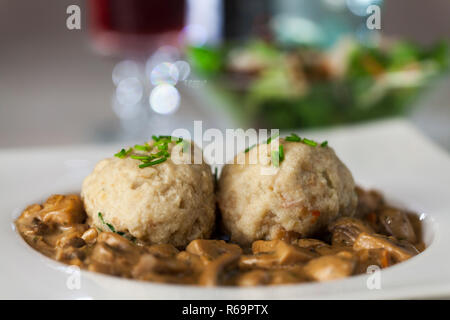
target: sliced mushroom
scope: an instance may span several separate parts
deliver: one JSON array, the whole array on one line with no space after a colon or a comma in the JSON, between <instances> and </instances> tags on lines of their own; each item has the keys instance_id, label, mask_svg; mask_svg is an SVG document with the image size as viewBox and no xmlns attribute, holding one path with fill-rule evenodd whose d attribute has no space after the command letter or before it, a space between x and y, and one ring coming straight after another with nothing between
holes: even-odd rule
<instances>
[{"instance_id":1,"label":"sliced mushroom","mask_svg":"<svg viewBox=\"0 0 450 320\"><path fill-rule=\"evenodd\" d=\"M294 243L301 248L307 249L311 251L315 252L321 255L328 255L336 253L336 249L335 249L328 244L320 240L307 238L308 239L299 239Z\"/></svg>"},{"instance_id":2,"label":"sliced mushroom","mask_svg":"<svg viewBox=\"0 0 450 320\"><path fill-rule=\"evenodd\" d=\"M87 227L88 226L84 225L76 224L78 225L73 225L69 228L65 228L63 232L60 233L59 237L55 237L56 241L54 244L57 247L62 248L70 246L73 246L77 244L80 245L82 240L85 246L86 242L81 238L84 232L86 231Z\"/></svg>"},{"instance_id":3,"label":"sliced mushroom","mask_svg":"<svg viewBox=\"0 0 450 320\"><path fill-rule=\"evenodd\" d=\"M227 253L231 253L240 255L242 253L242 249L238 245L226 243L225 241L221 240L208 240L198 239L193 241L186 247L186 251L197 255L201 256L205 263L209 263L208 262L218 258L222 255Z\"/></svg>"},{"instance_id":4,"label":"sliced mushroom","mask_svg":"<svg viewBox=\"0 0 450 320\"><path fill-rule=\"evenodd\" d=\"M391 208L386 208L381 210L379 214L379 220L385 232L386 233L400 240L406 240L412 243L415 243L417 239L415 234L414 229L406 213L400 210Z\"/></svg>"},{"instance_id":5,"label":"sliced mushroom","mask_svg":"<svg viewBox=\"0 0 450 320\"><path fill-rule=\"evenodd\" d=\"M205 265L200 256L197 255L186 251L182 251L178 253L177 258L178 259L183 262L190 266L190 268L195 272L200 273L204 270Z\"/></svg>"},{"instance_id":6,"label":"sliced mushroom","mask_svg":"<svg viewBox=\"0 0 450 320\"><path fill-rule=\"evenodd\" d=\"M149 273L164 274L181 274L189 272L189 268L187 264L179 260L172 258L160 258L150 254L141 255L137 264L133 267L132 274L134 278L143 279L147 277Z\"/></svg>"},{"instance_id":7,"label":"sliced mushroom","mask_svg":"<svg viewBox=\"0 0 450 320\"><path fill-rule=\"evenodd\" d=\"M414 232L416 236L416 242L414 242L414 244L421 253L426 248L424 243L422 241L423 237L422 222L417 214L410 212L406 212L406 214L413 228Z\"/></svg>"},{"instance_id":8,"label":"sliced mushroom","mask_svg":"<svg viewBox=\"0 0 450 320\"><path fill-rule=\"evenodd\" d=\"M274 236L273 239L278 240L282 240L287 242L290 243L300 238L301 236L302 235L298 233L293 231L286 231L285 229L281 229L277 231Z\"/></svg>"},{"instance_id":9,"label":"sliced mushroom","mask_svg":"<svg viewBox=\"0 0 450 320\"><path fill-rule=\"evenodd\" d=\"M92 271L101 272L109 274L127 277L131 277L132 266L138 262L142 249L132 244L131 242L119 235L111 232L103 232L97 237L97 241L91 254L88 269Z\"/></svg>"},{"instance_id":10,"label":"sliced mushroom","mask_svg":"<svg viewBox=\"0 0 450 320\"><path fill-rule=\"evenodd\" d=\"M270 285L284 284L304 282L308 281L307 275L305 273L303 267L299 266L294 266L296 267L285 269L280 269L272 270L270 273L271 278Z\"/></svg>"},{"instance_id":11,"label":"sliced mushroom","mask_svg":"<svg viewBox=\"0 0 450 320\"><path fill-rule=\"evenodd\" d=\"M311 280L320 281L326 281L338 279L350 276L353 272L355 268L356 262L354 256L349 252L340 252L334 255L321 256L321 257L314 259L310 261L305 265L304 270L306 274Z\"/></svg>"},{"instance_id":12,"label":"sliced mushroom","mask_svg":"<svg viewBox=\"0 0 450 320\"><path fill-rule=\"evenodd\" d=\"M374 232L371 227L365 224L365 223L358 219L348 217L344 217L339 219L330 225L329 229L332 234L332 244L335 246L352 246L355 240L361 232L372 233Z\"/></svg>"},{"instance_id":13,"label":"sliced mushroom","mask_svg":"<svg viewBox=\"0 0 450 320\"><path fill-rule=\"evenodd\" d=\"M318 255L310 250L291 245L281 240L261 241L263 240L254 242L252 249L255 255L250 255L242 256L240 260L240 266L245 268L248 267L270 268L276 266L284 266L307 262Z\"/></svg>"},{"instance_id":14,"label":"sliced mushroom","mask_svg":"<svg viewBox=\"0 0 450 320\"><path fill-rule=\"evenodd\" d=\"M378 192L373 190L367 190L369 191L364 190L359 187L356 187L355 190L358 196L358 205L357 212L359 217L363 217L370 213L375 212L383 206L384 202L382 195Z\"/></svg>"},{"instance_id":15,"label":"sliced mushroom","mask_svg":"<svg viewBox=\"0 0 450 320\"><path fill-rule=\"evenodd\" d=\"M59 261L62 261L69 264L81 266L87 255L86 248L84 247L77 248L73 247L67 247L65 248L56 248L55 253L55 259Z\"/></svg>"},{"instance_id":16,"label":"sliced mushroom","mask_svg":"<svg viewBox=\"0 0 450 320\"><path fill-rule=\"evenodd\" d=\"M353 249L357 250L366 249L378 249L380 248L385 249L394 257L397 262L401 262L410 258L418 253L417 249L414 248L414 246L399 242L396 243L394 239L380 235L376 234L369 234L363 231L354 242Z\"/></svg>"},{"instance_id":17,"label":"sliced mushroom","mask_svg":"<svg viewBox=\"0 0 450 320\"><path fill-rule=\"evenodd\" d=\"M390 254L389 251L383 248L377 249L363 249L356 251L356 253L358 260L358 264L357 268L359 273L366 273L369 267L375 265L381 268L385 268L388 267L394 263Z\"/></svg>"},{"instance_id":18,"label":"sliced mushroom","mask_svg":"<svg viewBox=\"0 0 450 320\"><path fill-rule=\"evenodd\" d=\"M18 222L20 222L24 220L30 220L37 216L40 211L41 211L43 207L41 205L37 204L34 204L30 205L26 208L18 219Z\"/></svg>"},{"instance_id":19,"label":"sliced mushroom","mask_svg":"<svg viewBox=\"0 0 450 320\"><path fill-rule=\"evenodd\" d=\"M180 251L173 246L174 245L168 244L155 244L157 245L152 245L147 248L147 250L149 253L158 257L167 258L175 257L179 252Z\"/></svg>"},{"instance_id":20,"label":"sliced mushroom","mask_svg":"<svg viewBox=\"0 0 450 320\"><path fill-rule=\"evenodd\" d=\"M86 228L86 226L82 225L73 225L72 227L68 228L63 232L59 238L55 237L54 239L58 239L53 243L55 250L55 259L71 264L81 265L82 261L86 258L87 252L86 242L81 238L81 236Z\"/></svg>"},{"instance_id":21,"label":"sliced mushroom","mask_svg":"<svg viewBox=\"0 0 450 320\"><path fill-rule=\"evenodd\" d=\"M257 270L253 270L246 272L245 272L239 275L236 281L236 284L240 286L252 286L268 284L271 280L271 278L270 273L265 270L261 270L255 269Z\"/></svg>"},{"instance_id":22,"label":"sliced mushroom","mask_svg":"<svg viewBox=\"0 0 450 320\"><path fill-rule=\"evenodd\" d=\"M114 251L113 251L107 246L103 243L97 243L94 248L90 258L91 258L92 261L97 262L108 265L112 264L114 262L115 256Z\"/></svg>"},{"instance_id":23,"label":"sliced mushroom","mask_svg":"<svg viewBox=\"0 0 450 320\"><path fill-rule=\"evenodd\" d=\"M267 241L263 240L260 240L253 242L252 247L253 254L274 252L276 249L279 243L283 241L279 240L273 240Z\"/></svg>"},{"instance_id":24,"label":"sliced mushroom","mask_svg":"<svg viewBox=\"0 0 450 320\"><path fill-rule=\"evenodd\" d=\"M33 234L38 235L44 235L50 233L52 230L52 228L47 224L41 221L39 218L35 217L34 217L30 225L31 225L31 227Z\"/></svg>"},{"instance_id":25,"label":"sliced mushroom","mask_svg":"<svg viewBox=\"0 0 450 320\"><path fill-rule=\"evenodd\" d=\"M98 231L94 228L90 228L86 231L85 231L81 237L85 242L89 244L93 244L96 242L98 234Z\"/></svg>"},{"instance_id":26,"label":"sliced mushroom","mask_svg":"<svg viewBox=\"0 0 450 320\"><path fill-rule=\"evenodd\" d=\"M97 243L104 243L116 251L121 252L130 252L137 251L137 248L130 241L119 235L115 233L111 232L102 232L98 235L97 239Z\"/></svg>"},{"instance_id":27,"label":"sliced mushroom","mask_svg":"<svg viewBox=\"0 0 450 320\"><path fill-rule=\"evenodd\" d=\"M57 225L63 226L67 226L83 222L86 217L80 198L76 195L69 195L65 196L61 195L53 195L45 202L43 208L40 213L43 222L48 223L53 223Z\"/></svg>"},{"instance_id":28,"label":"sliced mushroom","mask_svg":"<svg viewBox=\"0 0 450 320\"><path fill-rule=\"evenodd\" d=\"M190 275L170 274L162 274L153 272L149 272L135 278L140 280L154 282L166 283L175 284L181 284L188 285L186 284L195 285L198 283L198 277L195 277L189 274Z\"/></svg>"},{"instance_id":29,"label":"sliced mushroom","mask_svg":"<svg viewBox=\"0 0 450 320\"><path fill-rule=\"evenodd\" d=\"M283 241L281 241L276 248L275 253L279 261L280 265L289 265L293 264L307 261L317 256L317 255L303 248L298 247L287 243Z\"/></svg>"},{"instance_id":30,"label":"sliced mushroom","mask_svg":"<svg viewBox=\"0 0 450 320\"><path fill-rule=\"evenodd\" d=\"M255 241L251 248L238 246L221 240L194 240L182 251L169 244L149 245L125 232L122 236L113 232L101 232L87 224L79 196L74 195L64 196L56 195L49 198L44 205L33 205L26 208L16 222L17 229L31 246L50 257L68 264L76 265L89 270L119 276L159 282L214 286L221 285L233 285L248 286L332 280L367 272L368 267L374 265L384 268L409 258L418 253L417 248L423 248L421 227L419 218L409 213L386 206L378 193L359 191L360 219L346 217L337 220L329 226L329 234L320 234L318 239L301 239L299 234L281 229L271 235L276 237L270 241Z\"/></svg>"},{"instance_id":31,"label":"sliced mushroom","mask_svg":"<svg viewBox=\"0 0 450 320\"><path fill-rule=\"evenodd\" d=\"M68 241L67 245L72 247L75 248L80 248L86 245L86 242L80 237L73 237Z\"/></svg>"},{"instance_id":32,"label":"sliced mushroom","mask_svg":"<svg viewBox=\"0 0 450 320\"><path fill-rule=\"evenodd\" d=\"M238 265L240 254L236 253L224 253L219 257L206 266L203 272L200 277L199 282L200 285L209 286L213 286L222 285L226 284L228 276L228 271L236 270Z\"/></svg>"}]
</instances>

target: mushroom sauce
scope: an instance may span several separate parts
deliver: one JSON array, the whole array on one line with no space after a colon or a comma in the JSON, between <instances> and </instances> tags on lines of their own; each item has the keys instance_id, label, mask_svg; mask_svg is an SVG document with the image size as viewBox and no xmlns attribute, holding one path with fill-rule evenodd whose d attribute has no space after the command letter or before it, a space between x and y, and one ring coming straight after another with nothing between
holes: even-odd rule
<instances>
[{"instance_id":1,"label":"mushroom sauce","mask_svg":"<svg viewBox=\"0 0 450 320\"><path fill-rule=\"evenodd\" d=\"M106 223L104 230L90 227L80 197L76 195L52 195L43 205L35 204L27 207L16 222L17 229L28 244L41 253L55 260L89 270L116 276L156 282L213 286L227 285L240 286L270 285L332 280L366 272L368 267L374 265L385 268L408 259L422 251L425 247L421 239L421 225L417 215L387 205L379 193L357 188L359 201L356 215L352 218L347 217L339 218L315 238L300 238L298 234L280 231L278 239L269 241L257 240L248 248L227 241L228 237L217 232L213 239L196 239L184 248L177 248L168 244L146 245L127 234L117 233Z\"/></svg>"}]
</instances>

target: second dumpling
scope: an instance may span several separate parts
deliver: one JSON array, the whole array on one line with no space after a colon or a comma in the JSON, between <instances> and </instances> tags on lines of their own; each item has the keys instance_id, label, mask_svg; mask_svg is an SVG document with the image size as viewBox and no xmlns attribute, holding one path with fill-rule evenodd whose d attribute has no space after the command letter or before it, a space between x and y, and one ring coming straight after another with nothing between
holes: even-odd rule
<instances>
[{"instance_id":1,"label":"second dumpling","mask_svg":"<svg viewBox=\"0 0 450 320\"><path fill-rule=\"evenodd\" d=\"M280 162L278 170L272 174L263 173L274 166L270 144L263 143L253 148L245 154L245 164L228 164L223 167L219 183L218 201L224 227L231 236L232 240L244 245L260 239L268 240L278 238L284 234L293 233L299 237L307 237L322 229L339 216L352 216L356 210L357 199L353 177L347 167L343 164L330 147L317 145L313 146L300 142L290 142L283 139L278 139L284 154L284 159ZM251 157L258 160L256 164L249 164Z\"/></svg>"}]
</instances>

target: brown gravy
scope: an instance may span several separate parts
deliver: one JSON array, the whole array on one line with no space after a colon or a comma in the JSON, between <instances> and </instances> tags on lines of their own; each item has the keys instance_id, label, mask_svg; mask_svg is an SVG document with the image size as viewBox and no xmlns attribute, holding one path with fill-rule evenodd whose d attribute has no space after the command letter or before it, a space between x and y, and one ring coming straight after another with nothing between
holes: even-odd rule
<instances>
[{"instance_id":1,"label":"brown gravy","mask_svg":"<svg viewBox=\"0 0 450 320\"><path fill-rule=\"evenodd\" d=\"M78 195L52 195L44 204L34 204L26 208L16 222L17 229L28 244L41 253L53 259L88 270L116 276L156 282L213 286L225 285L240 286L270 285L332 280L366 272L369 266L374 265L385 268L408 259L422 251L425 247L421 239L421 226L417 215L386 205L380 194L374 191L364 191L358 188L359 203L356 218L341 218L336 221L322 234L316 238L299 239L295 234L281 231L277 240L266 241L262 240L255 241L250 248L242 248L236 244L224 241L218 236L214 239L198 239L193 241L185 248L177 248L168 244L146 245L127 235L101 231L88 225L81 200Z\"/></svg>"}]
</instances>

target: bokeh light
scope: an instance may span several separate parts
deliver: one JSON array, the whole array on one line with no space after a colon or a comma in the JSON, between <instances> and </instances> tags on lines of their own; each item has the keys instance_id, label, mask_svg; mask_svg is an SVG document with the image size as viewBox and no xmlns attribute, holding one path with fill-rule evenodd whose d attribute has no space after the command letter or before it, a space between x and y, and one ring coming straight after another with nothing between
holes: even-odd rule
<instances>
[{"instance_id":1,"label":"bokeh light","mask_svg":"<svg viewBox=\"0 0 450 320\"><path fill-rule=\"evenodd\" d=\"M191 72L191 68L188 62L180 59L181 55L178 49L172 46L163 46L156 51L144 64L131 60L125 60L118 63L114 68L112 74L112 78L116 88L112 101L112 109L119 119L125 123L136 120L145 115L148 110L148 103L154 112L161 115L168 115L177 111L180 105L180 94L175 86L178 82L188 79ZM148 90L151 91L148 99L142 99Z\"/></svg>"},{"instance_id":2,"label":"bokeh light","mask_svg":"<svg viewBox=\"0 0 450 320\"><path fill-rule=\"evenodd\" d=\"M163 62L154 67L150 75L150 80L153 85L167 84L174 85L178 82L179 78L179 72L177 67L173 63L167 62Z\"/></svg>"},{"instance_id":3,"label":"bokeh light","mask_svg":"<svg viewBox=\"0 0 450 320\"><path fill-rule=\"evenodd\" d=\"M142 98L144 89L142 84L140 80L136 78L128 78L120 81L117 86L116 91L116 98L119 103L123 105L133 105L138 103Z\"/></svg>"},{"instance_id":4,"label":"bokeh light","mask_svg":"<svg viewBox=\"0 0 450 320\"><path fill-rule=\"evenodd\" d=\"M140 117L145 109L141 102L139 103L128 105L121 104L117 99L115 95L114 95L112 99L112 107L113 111L117 116L119 119L124 120L134 119Z\"/></svg>"},{"instance_id":5,"label":"bokeh light","mask_svg":"<svg viewBox=\"0 0 450 320\"><path fill-rule=\"evenodd\" d=\"M322 0L323 4L329 9L339 11L345 8L346 0Z\"/></svg>"},{"instance_id":6,"label":"bokeh light","mask_svg":"<svg viewBox=\"0 0 450 320\"><path fill-rule=\"evenodd\" d=\"M147 60L145 64L145 73L149 79L154 68L159 64L165 62L169 62L174 63L179 60L181 55L179 50L175 47L171 46L162 46L151 55Z\"/></svg>"},{"instance_id":7,"label":"bokeh light","mask_svg":"<svg viewBox=\"0 0 450 320\"><path fill-rule=\"evenodd\" d=\"M324 33L321 25L311 19L288 15L280 14L273 18L270 24L275 33L282 43L289 44L321 44L324 40Z\"/></svg>"},{"instance_id":8,"label":"bokeh light","mask_svg":"<svg viewBox=\"0 0 450 320\"><path fill-rule=\"evenodd\" d=\"M177 89L173 85L167 84L160 84L155 87L152 91L149 98L150 105L153 110L157 113L162 114L171 114L175 112L178 108L180 103L180 95Z\"/></svg>"},{"instance_id":9,"label":"bokeh light","mask_svg":"<svg viewBox=\"0 0 450 320\"><path fill-rule=\"evenodd\" d=\"M382 0L346 0L346 3L349 10L354 14L358 16L366 16L367 14L367 8L371 5L380 5L382 4Z\"/></svg>"},{"instance_id":10,"label":"bokeh light","mask_svg":"<svg viewBox=\"0 0 450 320\"><path fill-rule=\"evenodd\" d=\"M116 64L112 72L112 79L113 83L117 86L120 82L121 81L128 78L135 78L140 79L142 75L141 74L142 72L140 66L137 62L130 60L125 60Z\"/></svg>"},{"instance_id":11,"label":"bokeh light","mask_svg":"<svg viewBox=\"0 0 450 320\"><path fill-rule=\"evenodd\" d=\"M158 63L166 61L173 62L174 62L179 59L181 54L180 53L179 49L173 46L166 45L157 49L153 55L152 55L151 59L157 62Z\"/></svg>"},{"instance_id":12,"label":"bokeh light","mask_svg":"<svg viewBox=\"0 0 450 320\"><path fill-rule=\"evenodd\" d=\"M182 33L186 41L190 44L196 46L203 46L207 42L208 38L209 35L207 30L204 26L196 24L191 24L186 26L185 26Z\"/></svg>"}]
</instances>

